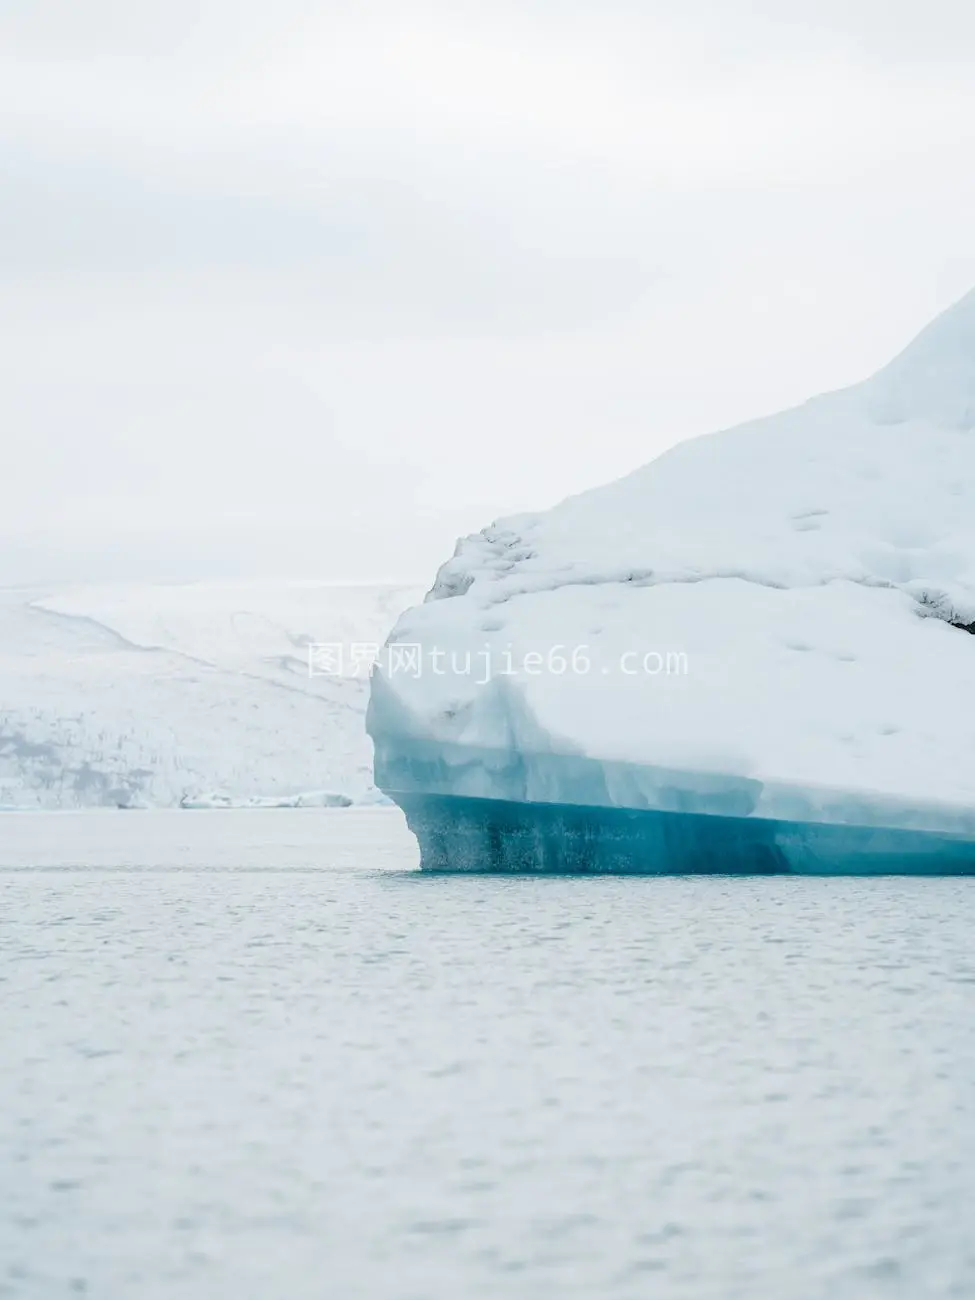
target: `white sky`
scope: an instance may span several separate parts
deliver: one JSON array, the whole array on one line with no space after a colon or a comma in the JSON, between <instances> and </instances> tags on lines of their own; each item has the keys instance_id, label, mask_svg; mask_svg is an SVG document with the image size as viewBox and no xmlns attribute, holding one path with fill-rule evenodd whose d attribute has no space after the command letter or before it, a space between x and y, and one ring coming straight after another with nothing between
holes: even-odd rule
<instances>
[{"instance_id":1,"label":"white sky","mask_svg":"<svg viewBox=\"0 0 975 1300\"><path fill-rule=\"evenodd\" d=\"M0 421L0 581L69 577L181 577L280 572L329 577L429 577L457 534L508 510L543 506L643 463L678 439L757 415L862 377L895 353L928 319L975 283L975 7L966 0L489 0L345 0L167 0L4 0L0 5Z\"/></svg>"}]
</instances>

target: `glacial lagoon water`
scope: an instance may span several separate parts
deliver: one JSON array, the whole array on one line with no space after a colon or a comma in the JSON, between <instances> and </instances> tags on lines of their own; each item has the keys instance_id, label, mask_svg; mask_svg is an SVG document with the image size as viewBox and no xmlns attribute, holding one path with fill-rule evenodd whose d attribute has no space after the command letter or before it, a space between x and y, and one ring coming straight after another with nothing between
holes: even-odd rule
<instances>
[{"instance_id":1,"label":"glacial lagoon water","mask_svg":"<svg viewBox=\"0 0 975 1300\"><path fill-rule=\"evenodd\" d=\"M424 875L397 811L395 810L0 815L0 1297L216 1300L457 1300L597 1297L601 1300L784 1300L965 1297L975 1294L975 880L962 878L668 877L537 878Z\"/></svg>"}]
</instances>

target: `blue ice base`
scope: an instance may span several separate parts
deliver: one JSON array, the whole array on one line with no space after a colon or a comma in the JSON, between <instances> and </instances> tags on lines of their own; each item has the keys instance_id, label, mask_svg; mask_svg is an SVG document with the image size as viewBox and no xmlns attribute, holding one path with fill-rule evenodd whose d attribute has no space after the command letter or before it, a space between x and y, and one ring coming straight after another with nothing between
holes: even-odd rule
<instances>
[{"instance_id":1,"label":"blue ice base","mask_svg":"<svg viewBox=\"0 0 975 1300\"><path fill-rule=\"evenodd\" d=\"M583 755L468 746L401 735L372 717L376 784L402 807L420 845L423 867L433 870L555 873L975 874L975 808L904 800L869 791L776 785L746 776L595 759Z\"/></svg>"},{"instance_id":2,"label":"blue ice base","mask_svg":"<svg viewBox=\"0 0 975 1300\"><path fill-rule=\"evenodd\" d=\"M952 875L975 874L975 843L969 838L935 832L638 809L629 809L389 791L404 812L421 848L421 865L426 870L512 873L745 874Z\"/></svg>"}]
</instances>

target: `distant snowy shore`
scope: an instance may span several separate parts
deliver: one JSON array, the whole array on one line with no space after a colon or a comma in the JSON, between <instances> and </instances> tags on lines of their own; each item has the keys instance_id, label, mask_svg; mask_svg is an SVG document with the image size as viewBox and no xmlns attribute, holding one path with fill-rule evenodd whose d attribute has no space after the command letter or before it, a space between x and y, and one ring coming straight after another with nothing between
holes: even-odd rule
<instances>
[{"instance_id":1,"label":"distant snowy shore","mask_svg":"<svg viewBox=\"0 0 975 1300\"><path fill-rule=\"evenodd\" d=\"M179 806L289 806L334 792L336 800L375 802L370 746L365 734L366 668L350 651L381 642L398 613L420 595L418 589L398 586L263 582L148 586L114 586L0 590L0 809ZM310 646L347 648L346 661L310 667Z\"/></svg>"}]
</instances>

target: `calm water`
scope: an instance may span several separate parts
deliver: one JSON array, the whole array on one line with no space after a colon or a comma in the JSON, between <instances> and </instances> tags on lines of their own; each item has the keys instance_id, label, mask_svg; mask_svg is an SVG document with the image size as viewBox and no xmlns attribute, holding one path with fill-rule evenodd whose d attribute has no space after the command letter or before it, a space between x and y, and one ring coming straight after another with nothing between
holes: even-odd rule
<instances>
[{"instance_id":1,"label":"calm water","mask_svg":"<svg viewBox=\"0 0 975 1300\"><path fill-rule=\"evenodd\" d=\"M972 1296L975 1292L975 880L657 879L523 879L419 877L403 823L392 812L271 812L0 816L0 1297L203 1300L476 1300L480 1297L705 1300Z\"/></svg>"}]
</instances>

